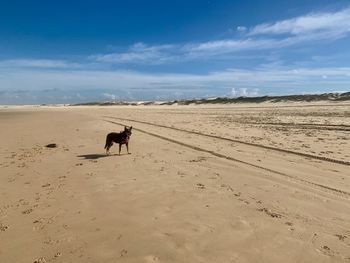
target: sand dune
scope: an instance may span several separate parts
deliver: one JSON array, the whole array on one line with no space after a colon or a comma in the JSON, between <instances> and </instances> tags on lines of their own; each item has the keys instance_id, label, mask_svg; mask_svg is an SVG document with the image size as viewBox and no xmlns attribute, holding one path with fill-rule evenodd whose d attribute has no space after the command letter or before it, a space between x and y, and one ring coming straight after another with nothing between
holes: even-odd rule
<instances>
[{"instance_id":1,"label":"sand dune","mask_svg":"<svg viewBox=\"0 0 350 263\"><path fill-rule=\"evenodd\" d=\"M0 110L1 140L0 165L0 262L201 262L350 262L350 105L331 103L311 106L306 103L267 103L240 105L161 106L65 107L8 107ZM112 155L106 156L103 149L106 134L111 131L121 131L124 125L133 125L134 131L130 141L130 156L123 147L121 156L117 155L118 147L111 147ZM44 145L56 143L57 147L49 148Z\"/></svg>"}]
</instances>

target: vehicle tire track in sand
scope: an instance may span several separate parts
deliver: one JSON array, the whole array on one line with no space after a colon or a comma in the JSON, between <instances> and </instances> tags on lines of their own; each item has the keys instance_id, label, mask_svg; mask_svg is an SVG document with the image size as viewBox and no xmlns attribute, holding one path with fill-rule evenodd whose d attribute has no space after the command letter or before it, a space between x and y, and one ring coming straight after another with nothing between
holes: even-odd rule
<instances>
[{"instance_id":1,"label":"vehicle tire track in sand","mask_svg":"<svg viewBox=\"0 0 350 263\"><path fill-rule=\"evenodd\" d=\"M154 126L159 127L166 128L178 131L209 137L222 140L233 142L260 148L286 153L313 159L335 163L343 165L350 166L350 162L346 161L339 160L326 157L314 155L306 153L297 152L289 150L258 144L243 141L219 136L192 131L184 129L177 128L164 125L148 122L125 118L112 117L108 116L102 116L105 117L115 119L135 122Z\"/></svg>"},{"instance_id":2,"label":"vehicle tire track in sand","mask_svg":"<svg viewBox=\"0 0 350 263\"><path fill-rule=\"evenodd\" d=\"M284 123L264 122L244 122L237 120L230 120L228 121L237 123L241 124L256 125L261 125L270 126L268 125L275 126L285 126L296 129L315 129L319 130L336 131L350 131L350 125L340 124L339 125L333 124L319 124L311 123L313 124L299 123Z\"/></svg>"},{"instance_id":3,"label":"vehicle tire track in sand","mask_svg":"<svg viewBox=\"0 0 350 263\"><path fill-rule=\"evenodd\" d=\"M133 129L142 133L161 139L183 146L194 150L207 153L220 158L240 163L256 168L269 172L280 175L287 178L300 183L300 182L309 186L318 188L318 189L338 195L345 197L350 198L350 193L343 190L316 183L281 172L268 168L254 164L241 160L222 154L196 146L192 145L163 136L156 134L137 128L133 127ZM107 120L103 120L110 123L119 125L126 126L125 124L113 121Z\"/></svg>"}]
</instances>

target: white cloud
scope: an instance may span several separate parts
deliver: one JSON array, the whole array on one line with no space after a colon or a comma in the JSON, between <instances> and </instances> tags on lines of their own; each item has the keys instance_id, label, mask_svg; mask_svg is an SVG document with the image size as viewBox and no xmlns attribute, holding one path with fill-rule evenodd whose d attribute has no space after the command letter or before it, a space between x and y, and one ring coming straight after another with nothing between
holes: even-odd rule
<instances>
[{"instance_id":1,"label":"white cloud","mask_svg":"<svg viewBox=\"0 0 350 263\"><path fill-rule=\"evenodd\" d=\"M229 51L232 51L230 52L245 50L254 48L255 50L257 47L270 46L272 44L270 40L258 40L247 39L243 40L225 40L211 41L197 44L193 44L185 46L185 50L192 52L215 51L219 53L225 53Z\"/></svg>"},{"instance_id":2,"label":"white cloud","mask_svg":"<svg viewBox=\"0 0 350 263\"><path fill-rule=\"evenodd\" d=\"M173 45L157 45L149 46L141 42L139 42L129 47L127 52L114 53L106 54L102 54L90 56L90 58L99 62L116 63L141 63L160 64L165 62L171 59L170 51L176 47Z\"/></svg>"},{"instance_id":3,"label":"white cloud","mask_svg":"<svg viewBox=\"0 0 350 263\"><path fill-rule=\"evenodd\" d=\"M71 69L73 68L77 68L81 67L81 65L77 63L73 63L68 61L63 60L41 59L14 59L10 60L6 60L0 61L0 68L54 68L58 68L62 69L67 68Z\"/></svg>"},{"instance_id":4,"label":"white cloud","mask_svg":"<svg viewBox=\"0 0 350 263\"><path fill-rule=\"evenodd\" d=\"M248 88L242 88L236 89L238 88L232 88L230 94L231 97L242 97L240 96L247 97L254 97L259 95L259 89L257 88L250 89Z\"/></svg>"},{"instance_id":5,"label":"white cloud","mask_svg":"<svg viewBox=\"0 0 350 263\"><path fill-rule=\"evenodd\" d=\"M249 35L272 34L288 34L297 35L324 32L332 32L339 35L350 32L350 8L347 8L337 12L319 13L312 13L302 16L285 20L274 22L276 23L266 23L258 25L249 30Z\"/></svg>"},{"instance_id":6,"label":"white cloud","mask_svg":"<svg viewBox=\"0 0 350 263\"><path fill-rule=\"evenodd\" d=\"M307 41L312 40L310 39L308 40L309 36L303 37L291 37L283 39L254 39L250 38L242 40L220 40L188 45L184 47L187 53L183 55L189 59L212 58L215 56L215 59L225 58L225 56L221 57L217 55L223 55L233 53L237 54L241 52L248 51L255 51L268 50L290 46L296 44Z\"/></svg>"},{"instance_id":7,"label":"white cloud","mask_svg":"<svg viewBox=\"0 0 350 263\"><path fill-rule=\"evenodd\" d=\"M331 13L313 13L291 19L257 25L249 30L242 26L237 27L237 31L242 32L248 32L240 39L232 39L216 40L195 44L187 45L183 48L190 53L191 58L196 58L208 56L212 56L250 50L254 51L270 49L283 48L299 44L304 44L311 43L315 41L333 41L347 36L350 32L350 7L340 11ZM258 35L264 35L261 37L257 38Z\"/></svg>"}]
</instances>

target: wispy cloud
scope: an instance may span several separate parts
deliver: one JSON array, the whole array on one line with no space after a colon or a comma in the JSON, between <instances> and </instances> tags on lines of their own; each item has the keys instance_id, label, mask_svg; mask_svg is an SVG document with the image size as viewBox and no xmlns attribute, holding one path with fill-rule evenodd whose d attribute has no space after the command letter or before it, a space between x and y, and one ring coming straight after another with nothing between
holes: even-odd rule
<instances>
[{"instance_id":1,"label":"wispy cloud","mask_svg":"<svg viewBox=\"0 0 350 263\"><path fill-rule=\"evenodd\" d=\"M90 56L90 59L95 60L99 62L104 62L121 64L136 63L142 63L159 64L163 63L167 61L172 57L171 52L177 49L175 45L156 45L150 46L140 42L133 45L125 52L117 53L102 54L94 55Z\"/></svg>"},{"instance_id":2,"label":"wispy cloud","mask_svg":"<svg viewBox=\"0 0 350 263\"><path fill-rule=\"evenodd\" d=\"M242 26L237 27L237 31L245 32L240 39L232 39L216 40L189 45L184 50L188 50L192 57L199 57L207 55L214 55L244 51L255 51L289 47L294 45L312 43L316 41L326 40L330 41L345 37L350 33L350 7L337 12L319 13L313 13L298 17L280 21L273 23L266 23L257 25L252 28L248 29Z\"/></svg>"},{"instance_id":3,"label":"wispy cloud","mask_svg":"<svg viewBox=\"0 0 350 263\"><path fill-rule=\"evenodd\" d=\"M241 97L239 96L247 97L251 97L258 96L259 94L259 89L257 88L250 89L246 88L232 88L231 91L231 97Z\"/></svg>"},{"instance_id":4,"label":"wispy cloud","mask_svg":"<svg viewBox=\"0 0 350 263\"><path fill-rule=\"evenodd\" d=\"M253 35L272 34L288 34L295 35L312 34L316 33L318 36L320 32L328 34L337 35L341 36L350 32L350 8L347 8L340 11L336 12L311 13L304 16L300 16L295 18L279 21L272 23L266 23L258 25L254 27L249 30L248 35L253 36Z\"/></svg>"},{"instance_id":5,"label":"wispy cloud","mask_svg":"<svg viewBox=\"0 0 350 263\"><path fill-rule=\"evenodd\" d=\"M63 69L67 69L67 68L71 69L75 69L81 67L82 65L75 63L63 60L41 59L13 59L11 60L6 60L0 61L0 68L52 68L56 69L58 68Z\"/></svg>"},{"instance_id":6,"label":"wispy cloud","mask_svg":"<svg viewBox=\"0 0 350 263\"><path fill-rule=\"evenodd\" d=\"M194 44L189 44L184 46L183 49L186 53L186 55L193 57L209 55L210 56L214 54L219 54L235 52L247 50L258 49L263 49L270 48L276 45L279 41L278 42L272 39L261 39L257 40L247 38L249 39L237 40L233 40L229 39L212 41ZM209 52L205 53L202 52Z\"/></svg>"}]
</instances>

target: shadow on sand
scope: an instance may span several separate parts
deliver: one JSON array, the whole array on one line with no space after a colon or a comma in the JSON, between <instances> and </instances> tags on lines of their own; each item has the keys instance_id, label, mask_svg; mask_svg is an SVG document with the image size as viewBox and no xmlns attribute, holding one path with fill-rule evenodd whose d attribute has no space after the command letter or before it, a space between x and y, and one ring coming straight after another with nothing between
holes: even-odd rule
<instances>
[{"instance_id":1,"label":"shadow on sand","mask_svg":"<svg viewBox=\"0 0 350 263\"><path fill-rule=\"evenodd\" d=\"M83 158L87 160L94 160L106 157L117 156L130 155L128 154L107 154L109 155L105 154L86 154L84 155L78 155L77 157Z\"/></svg>"},{"instance_id":2,"label":"shadow on sand","mask_svg":"<svg viewBox=\"0 0 350 263\"><path fill-rule=\"evenodd\" d=\"M80 157L85 159L92 160L101 158L106 157L112 156L114 155L98 154L86 154L84 155L79 155L76 157Z\"/></svg>"}]
</instances>

